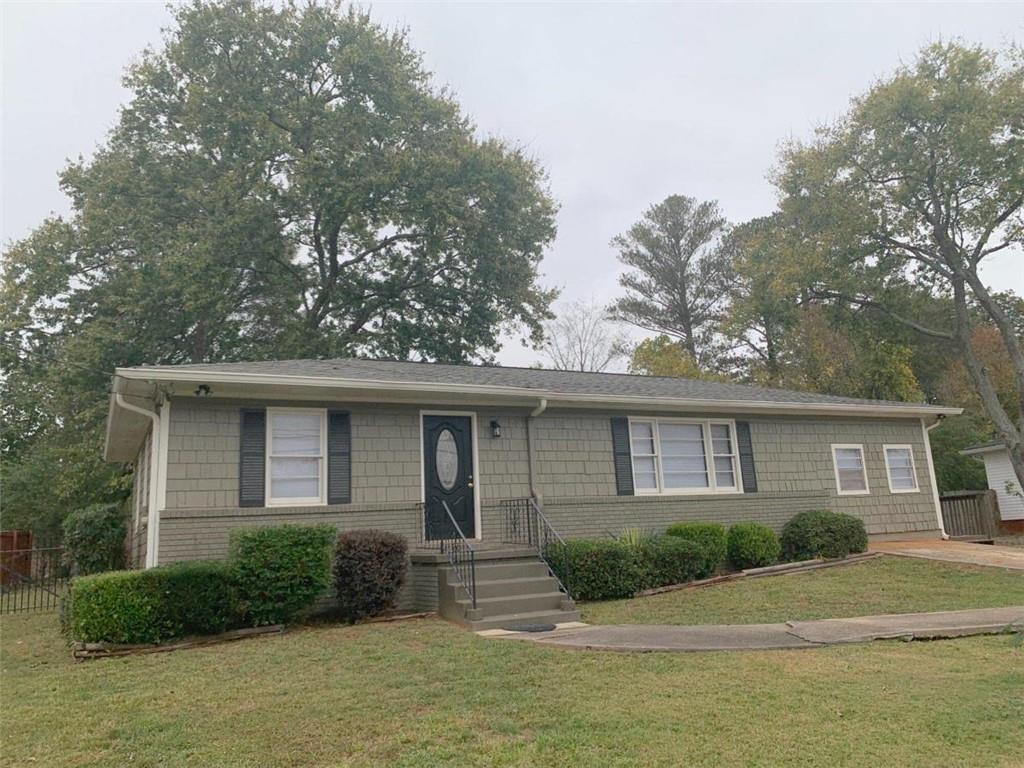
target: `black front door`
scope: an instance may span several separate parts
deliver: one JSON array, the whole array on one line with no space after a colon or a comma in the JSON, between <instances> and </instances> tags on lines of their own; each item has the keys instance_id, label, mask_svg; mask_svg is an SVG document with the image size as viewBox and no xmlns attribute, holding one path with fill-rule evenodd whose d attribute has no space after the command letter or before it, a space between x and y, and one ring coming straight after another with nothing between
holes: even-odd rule
<instances>
[{"instance_id":1,"label":"black front door","mask_svg":"<svg viewBox=\"0 0 1024 768\"><path fill-rule=\"evenodd\" d=\"M466 538L475 538L474 474L472 444L472 422L469 416L424 415L423 420L426 539L431 540L456 536L444 505L447 505Z\"/></svg>"}]
</instances>

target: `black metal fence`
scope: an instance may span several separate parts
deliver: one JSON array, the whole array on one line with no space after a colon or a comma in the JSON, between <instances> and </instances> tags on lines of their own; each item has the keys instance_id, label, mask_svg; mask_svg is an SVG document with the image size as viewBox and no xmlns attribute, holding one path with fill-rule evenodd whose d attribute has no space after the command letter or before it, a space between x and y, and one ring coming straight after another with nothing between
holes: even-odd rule
<instances>
[{"instance_id":1,"label":"black metal fence","mask_svg":"<svg viewBox=\"0 0 1024 768\"><path fill-rule=\"evenodd\" d=\"M64 559L63 547L36 543L23 547L15 540L16 548L4 547L0 552L0 614L17 612L54 610L58 607L68 581L68 574Z\"/></svg>"}]
</instances>

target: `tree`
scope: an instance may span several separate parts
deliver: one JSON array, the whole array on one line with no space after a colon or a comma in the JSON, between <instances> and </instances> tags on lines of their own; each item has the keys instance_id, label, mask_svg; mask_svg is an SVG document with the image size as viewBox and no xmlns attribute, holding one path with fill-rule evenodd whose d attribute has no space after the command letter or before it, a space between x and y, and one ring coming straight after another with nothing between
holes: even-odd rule
<instances>
[{"instance_id":1,"label":"tree","mask_svg":"<svg viewBox=\"0 0 1024 768\"><path fill-rule=\"evenodd\" d=\"M616 317L641 328L678 339L686 353L701 367L716 365L719 352L716 336L728 290L729 259L721 243L729 227L716 202L700 202L687 196L673 195L648 209L640 220L625 233L612 239L612 246L618 250L620 263L631 269L620 276L619 283L627 292L614 305Z\"/></svg>"},{"instance_id":2,"label":"tree","mask_svg":"<svg viewBox=\"0 0 1024 768\"><path fill-rule=\"evenodd\" d=\"M116 365L297 357L367 355L454 361L491 358L502 332L520 331L537 340L554 294L539 285L538 264L554 233L554 211L542 168L521 150L494 139L480 139L449 93L434 88L405 35L378 27L366 13L331 4L274 4L252 0L194 1L174 9L175 23L161 50L145 53L124 79L132 95L108 139L91 160L72 163L60 177L74 211L68 219L51 219L7 252L2 277L0 312L5 353L4 416L26 431L21 438L5 426L3 449L7 471L81 459L97 449L110 373ZM113 483L116 479L97 457L87 467ZM75 499L74 507L104 499ZM77 459L61 453L75 446Z\"/></svg>"},{"instance_id":3,"label":"tree","mask_svg":"<svg viewBox=\"0 0 1024 768\"><path fill-rule=\"evenodd\" d=\"M603 372L617 360L624 356L625 336L617 331L607 309L597 304L577 301L569 305L565 311L544 325L545 340L539 347L553 369L560 370L591 372Z\"/></svg>"},{"instance_id":4,"label":"tree","mask_svg":"<svg viewBox=\"0 0 1024 768\"><path fill-rule=\"evenodd\" d=\"M799 320L802 297L800 275L792 273L793 234L787 228L781 215L777 213L771 216L754 219L734 228L725 239L725 250L730 259L731 282L729 299L722 328L723 333L733 341L740 356L736 364L751 379L769 386L781 386L784 374L782 362L789 335Z\"/></svg>"},{"instance_id":5,"label":"tree","mask_svg":"<svg viewBox=\"0 0 1024 768\"><path fill-rule=\"evenodd\" d=\"M642 375L724 381L728 381L727 377L701 368L682 346L679 342L663 334L656 337L646 339L638 344L632 352L628 368L630 373Z\"/></svg>"},{"instance_id":6,"label":"tree","mask_svg":"<svg viewBox=\"0 0 1024 768\"><path fill-rule=\"evenodd\" d=\"M913 66L905 66L854 101L849 113L835 125L821 129L812 144L792 143L785 151L777 182L782 194L782 211L804 235L807 252L804 265L816 297L879 312L925 336L944 341L956 349L1000 438L1007 445L1017 477L1024 482L1024 422L1011 416L1000 401L992 376L970 343L979 315L996 328L1014 373L1014 394L1019 415L1024 411L1024 341L1006 311L979 275L979 266L994 253L1010 252L1019 258L1024 235L1024 61L1019 50L1004 59L983 49L938 43L924 49ZM946 300L953 311L938 321L925 322L908 313L901 300L910 285Z\"/></svg>"}]
</instances>

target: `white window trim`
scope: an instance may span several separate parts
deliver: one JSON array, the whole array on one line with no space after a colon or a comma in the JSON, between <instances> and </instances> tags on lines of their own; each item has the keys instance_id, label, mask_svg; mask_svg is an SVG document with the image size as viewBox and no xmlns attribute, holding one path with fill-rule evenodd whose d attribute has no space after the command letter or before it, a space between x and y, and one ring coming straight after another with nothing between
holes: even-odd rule
<instances>
[{"instance_id":1,"label":"white window trim","mask_svg":"<svg viewBox=\"0 0 1024 768\"><path fill-rule=\"evenodd\" d=\"M836 491L838 495L870 495L870 487L867 472L866 455L864 449L863 444L832 444L831 449L833 461L834 475L836 486ZM856 449L860 451L862 468L861 469L865 487L863 490L843 490L841 486L837 457L837 449Z\"/></svg>"},{"instance_id":2,"label":"white window trim","mask_svg":"<svg viewBox=\"0 0 1024 768\"><path fill-rule=\"evenodd\" d=\"M275 407L266 409L266 423L265 492L265 507L326 506L326 490L327 422L327 408L307 408ZM301 413L311 413L320 415L320 433L319 497L273 499L272 495L271 468L273 439L272 441L273 418L274 414L298 414Z\"/></svg>"},{"instance_id":3,"label":"white window trim","mask_svg":"<svg viewBox=\"0 0 1024 768\"><path fill-rule=\"evenodd\" d=\"M890 492L894 494L915 493L919 493L921 489L918 479L916 465L913 448L910 444L883 444L883 454L889 488ZM906 450L909 455L914 487L900 489L894 488L889 461L889 450Z\"/></svg>"},{"instance_id":4,"label":"white window trim","mask_svg":"<svg viewBox=\"0 0 1024 768\"><path fill-rule=\"evenodd\" d=\"M736 425L733 419L701 419L666 417L637 417L628 417L628 429L630 445L630 467L634 490L634 495L647 495L664 496L741 495L743 491L741 485ZM709 486L705 488L690 488L664 489L662 458L658 422L664 423L701 424L704 438L705 462L708 475ZM635 470L633 462L632 427L633 423L647 423L653 425L652 430L654 442L657 489L638 489L636 485ZM711 424L724 424L729 426L732 451L734 486L720 488L717 485L711 429Z\"/></svg>"}]
</instances>

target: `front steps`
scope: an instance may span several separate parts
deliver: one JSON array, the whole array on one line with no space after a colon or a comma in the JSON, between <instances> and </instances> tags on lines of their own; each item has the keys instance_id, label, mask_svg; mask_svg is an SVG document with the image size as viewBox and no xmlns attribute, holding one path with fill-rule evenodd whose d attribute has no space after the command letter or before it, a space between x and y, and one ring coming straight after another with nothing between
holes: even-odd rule
<instances>
[{"instance_id":1,"label":"front steps","mask_svg":"<svg viewBox=\"0 0 1024 768\"><path fill-rule=\"evenodd\" d=\"M432 560L438 564L438 611L444 618L474 630L518 627L533 624L552 624L579 621L579 614L573 601L559 589L557 581L533 548L507 547L475 550L477 606L473 608L470 599L444 555L436 552L413 554L417 561Z\"/></svg>"}]
</instances>

